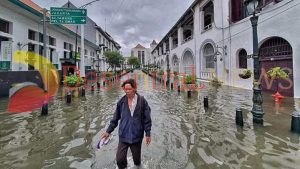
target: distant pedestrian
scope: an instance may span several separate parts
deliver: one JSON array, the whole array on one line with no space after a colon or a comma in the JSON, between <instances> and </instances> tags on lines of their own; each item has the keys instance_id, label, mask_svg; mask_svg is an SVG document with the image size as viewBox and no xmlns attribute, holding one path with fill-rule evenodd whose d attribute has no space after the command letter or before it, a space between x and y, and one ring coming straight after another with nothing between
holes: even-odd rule
<instances>
[{"instance_id":1,"label":"distant pedestrian","mask_svg":"<svg viewBox=\"0 0 300 169\"><path fill-rule=\"evenodd\" d=\"M141 149L144 133L145 132L146 137L145 141L148 146L151 142L151 128L152 124L151 117L151 110L145 98L137 93L137 87L136 83L133 79L129 79L123 83L122 87L126 95L119 100L117 104L116 110L112 119L109 126L106 131L101 137L107 139L112 131L118 126L118 122L120 119L119 134L119 142L116 157L117 164L119 169L127 168L127 152L130 147L132 154L134 163L137 167L141 165Z\"/></svg>"}]
</instances>

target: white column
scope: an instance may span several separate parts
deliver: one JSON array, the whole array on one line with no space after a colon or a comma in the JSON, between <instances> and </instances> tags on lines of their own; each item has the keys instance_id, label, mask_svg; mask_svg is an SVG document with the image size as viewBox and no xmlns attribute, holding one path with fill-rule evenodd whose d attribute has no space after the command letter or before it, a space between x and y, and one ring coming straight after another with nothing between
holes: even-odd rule
<instances>
[{"instance_id":1,"label":"white column","mask_svg":"<svg viewBox=\"0 0 300 169\"><path fill-rule=\"evenodd\" d=\"M84 26L85 25L81 24L81 53L80 68L80 77L85 77L85 64L84 49Z\"/></svg>"},{"instance_id":2,"label":"white column","mask_svg":"<svg viewBox=\"0 0 300 169\"><path fill-rule=\"evenodd\" d=\"M300 46L299 45L297 46L295 45L293 53L293 79L294 77L293 81L294 93L294 98L300 98L300 88L296 86L300 86L300 67L299 69L300 62L300 58L296 56L299 56L298 51L300 50Z\"/></svg>"},{"instance_id":3,"label":"white column","mask_svg":"<svg viewBox=\"0 0 300 169\"><path fill-rule=\"evenodd\" d=\"M184 28L180 27L178 29L178 46L181 46L183 39L183 29Z\"/></svg>"},{"instance_id":4,"label":"white column","mask_svg":"<svg viewBox=\"0 0 300 169\"><path fill-rule=\"evenodd\" d=\"M173 38L171 37L169 37L169 46L170 52L172 50L173 46Z\"/></svg>"},{"instance_id":5,"label":"white column","mask_svg":"<svg viewBox=\"0 0 300 169\"><path fill-rule=\"evenodd\" d=\"M158 56L162 55L162 47L159 47L159 55Z\"/></svg>"},{"instance_id":6,"label":"white column","mask_svg":"<svg viewBox=\"0 0 300 169\"><path fill-rule=\"evenodd\" d=\"M201 58L199 46L201 45L201 41L196 38L200 35L200 9L198 4L194 9L194 14L193 19L194 23L193 28L193 36L195 44L194 46L195 50L194 52L195 56L194 61L195 61L194 66L195 64L194 72L195 70L195 75L198 77L200 77L200 67L201 69L200 60L200 56Z\"/></svg>"},{"instance_id":7,"label":"white column","mask_svg":"<svg viewBox=\"0 0 300 169\"><path fill-rule=\"evenodd\" d=\"M166 53L166 44L167 43L163 42L163 53Z\"/></svg>"}]
</instances>

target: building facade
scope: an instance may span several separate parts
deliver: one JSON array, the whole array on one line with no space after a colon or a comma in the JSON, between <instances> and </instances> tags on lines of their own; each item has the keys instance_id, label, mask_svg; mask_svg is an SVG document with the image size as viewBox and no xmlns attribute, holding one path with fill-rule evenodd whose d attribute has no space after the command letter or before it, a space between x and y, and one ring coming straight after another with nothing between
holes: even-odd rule
<instances>
[{"instance_id":1,"label":"building facade","mask_svg":"<svg viewBox=\"0 0 300 169\"><path fill-rule=\"evenodd\" d=\"M147 48L139 44L135 47L131 49L131 56L137 57L139 60L141 65L146 65L151 63L151 52L157 44L156 43L154 39L153 42L150 44L150 48Z\"/></svg>"},{"instance_id":2,"label":"building facade","mask_svg":"<svg viewBox=\"0 0 300 169\"><path fill-rule=\"evenodd\" d=\"M43 55L43 38L47 37L47 55L58 70L62 70L62 66L83 66L87 70L93 69L94 70L104 71L107 65L105 63L103 53L107 50L119 51L121 47L108 33L104 31L93 21L87 17L87 23L84 27L84 56L80 56L81 47L80 40L80 25L77 29L75 25L55 25L47 24L47 36L43 36L42 12L42 8L34 3L30 0L5 0L0 2L0 43L1 47L0 52L0 64L0 71L26 71L35 70L35 69L31 62L40 62L38 61L28 59L28 64L22 64L13 62L13 53L18 50L31 51ZM80 65L80 60L84 58L84 65ZM70 3L68 7L73 8L77 8ZM77 52L77 57L75 57L75 52ZM102 40L98 40L100 36Z\"/></svg>"},{"instance_id":3,"label":"building facade","mask_svg":"<svg viewBox=\"0 0 300 169\"><path fill-rule=\"evenodd\" d=\"M244 1L238 0L224 0L220 1L204 0L196 0L185 12L176 23L162 39L151 53L151 59L152 63L158 65L165 70L169 68L172 72L176 71L181 73L190 74L195 74L199 80L211 80L216 77L226 85L248 89L252 89L253 76L249 79L241 79L238 75L245 70L249 69L253 71L253 59L249 56L253 53L252 28L250 21L250 17L246 13ZM295 66L300 64L300 58L297 57L300 46L300 42L295 35L300 34L300 20L298 19L300 6L299 1L289 0L261 0L258 25L259 52L262 83L262 87L264 91L274 91L278 83L279 85L279 91L285 95L300 98L300 88L294 87L300 85L300 78L299 67ZM271 67L280 66L289 74L289 79L271 83L265 74Z\"/></svg>"}]
</instances>

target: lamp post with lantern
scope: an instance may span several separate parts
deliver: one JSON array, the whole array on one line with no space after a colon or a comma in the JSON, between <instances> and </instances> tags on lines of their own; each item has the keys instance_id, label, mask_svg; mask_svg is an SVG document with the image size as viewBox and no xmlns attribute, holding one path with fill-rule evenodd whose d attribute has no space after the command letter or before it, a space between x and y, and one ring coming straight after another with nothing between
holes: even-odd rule
<instances>
[{"instance_id":1,"label":"lamp post with lantern","mask_svg":"<svg viewBox=\"0 0 300 169\"><path fill-rule=\"evenodd\" d=\"M261 1L262 0L246 0L245 3L245 7L246 5L248 15L252 15L250 18L251 23L252 27L253 37L253 51L254 71L253 94L253 105L251 113L253 114L253 121L254 123L263 124L263 116L264 114L262 106L263 101L262 94L261 84L259 80L260 76L260 70L259 53L258 44L257 25L259 16L255 14L259 13L259 8Z\"/></svg>"}]
</instances>

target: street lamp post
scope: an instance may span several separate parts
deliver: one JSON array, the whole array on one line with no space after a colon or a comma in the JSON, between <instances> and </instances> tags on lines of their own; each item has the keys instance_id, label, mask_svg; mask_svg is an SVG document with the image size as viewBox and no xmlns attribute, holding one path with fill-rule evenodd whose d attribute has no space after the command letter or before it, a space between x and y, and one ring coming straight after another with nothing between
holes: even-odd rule
<instances>
[{"instance_id":1,"label":"street lamp post","mask_svg":"<svg viewBox=\"0 0 300 169\"><path fill-rule=\"evenodd\" d=\"M262 102L263 104L261 85L259 80L260 76L260 66L259 57L258 44L257 25L258 21L258 17L256 14L258 7L260 3L260 0L248 0L246 1L245 2L245 6L246 4L248 14L253 15L250 19L252 25L253 37L253 51L254 69L254 73L253 92L253 105L251 113L253 114L253 121L254 123L263 124L263 117L264 113L262 107Z\"/></svg>"},{"instance_id":2,"label":"street lamp post","mask_svg":"<svg viewBox=\"0 0 300 169\"><path fill-rule=\"evenodd\" d=\"M170 70L169 57L170 52L168 51L167 50L166 55L167 59L166 57L167 65L167 85L169 85L170 79Z\"/></svg>"},{"instance_id":3,"label":"street lamp post","mask_svg":"<svg viewBox=\"0 0 300 169\"><path fill-rule=\"evenodd\" d=\"M83 77L85 76L84 59L84 26L85 25L81 24L81 51L78 51L78 45L77 41L78 33L78 25L76 25L76 29L75 42L75 57L74 62L75 60L75 65L78 69L79 63L77 67L77 53L80 52L81 54L80 58L81 57L82 57L80 61L81 62L80 66L81 70L80 73L81 71L81 76ZM101 0L94 0L92 1L87 3L77 8L79 9L83 9L95 2L99 1ZM69 0L68 3L68 9L70 5L70 4Z\"/></svg>"},{"instance_id":4,"label":"street lamp post","mask_svg":"<svg viewBox=\"0 0 300 169\"><path fill-rule=\"evenodd\" d=\"M98 63L96 67L97 67L97 71L99 74L99 63L100 57L99 59L100 51L98 50L96 50L97 61Z\"/></svg>"},{"instance_id":5,"label":"street lamp post","mask_svg":"<svg viewBox=\"0 0 300 169\"><path fill-rule=\"evenodd\" d=\"M23 44L24 43L19 42L17 43L18 49L18 50L22 50L25 46L30 46L33 44L31 42ZM20 61L19 64L19 71L22 70L21 63Z\"/></svg>"}]
</instances>

